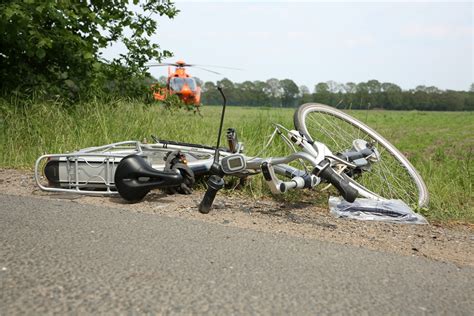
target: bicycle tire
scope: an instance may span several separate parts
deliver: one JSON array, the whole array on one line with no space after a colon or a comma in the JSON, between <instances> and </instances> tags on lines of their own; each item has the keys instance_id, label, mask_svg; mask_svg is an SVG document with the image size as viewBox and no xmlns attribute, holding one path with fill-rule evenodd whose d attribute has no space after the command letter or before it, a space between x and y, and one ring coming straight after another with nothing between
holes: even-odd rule
<instances>
[{"instance_id":1,"label":"bicycle tire","mask_svg":"<svg viewBox=\"0 0 474 316\"><path fill-rule=\"evenodd\" d=\"M353 139L363 139L374 144L381 155L381 161L371 165L371 170L366 172L357 179L353 179L345 174L343 176L348 179L352 186L358 190L361 196L379 199L399 199L412 206L419 207L427 207L429 200L429 195L425 183L417 171L404 155L393 145L370 127L349 115L330 106L316 103L309 103L299 106L294 115L294 124L296 129L303 134L311 141L323 142L334 154L351 148Z\"/></svg>"}]
</instances>

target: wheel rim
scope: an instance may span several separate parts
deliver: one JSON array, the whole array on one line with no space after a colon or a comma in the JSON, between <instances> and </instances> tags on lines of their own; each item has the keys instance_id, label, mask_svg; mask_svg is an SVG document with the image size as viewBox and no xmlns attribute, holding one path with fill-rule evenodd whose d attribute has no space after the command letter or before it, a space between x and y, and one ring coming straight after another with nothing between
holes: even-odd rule
<instances>
[{"instance_id":1,"label":"wheel rim","mask_svg":"<svg viewBox=\"0 0 474 316\"><path fill-rule=\"evenodd\" d=\"M423 206L428 202L424 184L414 168L398 150L381 136L363 124L349 116L339 111L310 108L302 113L302 125L298 127L312 139L323 143L335 154L351 148L353 139L362 139L373 144L380 153L381 158L379 162L371 164L371 170L354 179L355 185L360 190L369 192L360 192L368 197L372 195L388 199L401 199L412 207Z\"/></svg>"}]
</instances>

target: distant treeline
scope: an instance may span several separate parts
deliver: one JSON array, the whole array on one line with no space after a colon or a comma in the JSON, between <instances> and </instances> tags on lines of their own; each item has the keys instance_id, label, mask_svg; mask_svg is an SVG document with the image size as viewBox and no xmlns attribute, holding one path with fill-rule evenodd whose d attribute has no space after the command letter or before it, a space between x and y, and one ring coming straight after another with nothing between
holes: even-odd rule
<instances>
[{"instance_id":1,"label":"distant treeline","mask_svg":"<svg viewBox=\"0 0 474 316\"><path fill-rule=\"evenodd\" d=\"M240 83L235 83L226 78L215 83L211 82L202 83L202 103L212 105L221 104L222 100L215 85L223 86L229 105L284 107L295 107L306 102L317 102L340 108L363 109L412 110L443 111L474 111L474 82L468 91L441 90L433 86L418 86L414 89L403 90L396 84L374 80L358 83L350 82L343 84L332 81L317 83L312 92L305 86L298 87L291 79L280 80L276 79L270 79L266 81L247 81Z\"/></svg>"}]
</instances>

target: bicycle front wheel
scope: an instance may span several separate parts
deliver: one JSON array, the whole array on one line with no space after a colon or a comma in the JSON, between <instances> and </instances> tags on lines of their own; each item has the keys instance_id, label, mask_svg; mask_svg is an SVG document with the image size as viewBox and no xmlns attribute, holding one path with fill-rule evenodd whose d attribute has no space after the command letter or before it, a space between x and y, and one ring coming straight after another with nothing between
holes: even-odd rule
<instances>
[{"instance_id":1,"label":"bicycle front wheel","mask_svg":"<svg viewBox=\"0 0 474 316\"><path fill-rule=\"evenodd\" d=\"M414 167L400 151L378 133L363 123L343 112L323 104L309 103L300 106L294 114L294 120L295 128L307 136L309 140L323 143L335 154L351 149L353 141L357 139L362 139L374 145L380 154L380 160L371 164L371 168L354 179L344 175L359 192L359 194L365 197L383 199L399 199L412 206L422 207L427 206L429 199L427 188L421 177Z\"/></svg>"}]
</instances>

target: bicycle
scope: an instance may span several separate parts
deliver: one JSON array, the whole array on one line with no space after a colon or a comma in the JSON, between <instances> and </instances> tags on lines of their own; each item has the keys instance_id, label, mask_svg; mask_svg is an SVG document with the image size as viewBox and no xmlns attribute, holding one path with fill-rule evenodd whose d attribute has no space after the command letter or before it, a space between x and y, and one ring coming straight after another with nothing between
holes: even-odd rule
<instances>
[{"instance_id":1,"label":"bicycle","mask_svg":"<svg viewBox=\"0 0 474 316\"><path fill-rule=\"evenodd\" d=\"M226 100L223 90L219 88L224 101L216 147L172 141L160 140L154 137L155 143L151 144L129 141L88 148L69 154L45 155L38 158L35 165L35 179L40 188L47 191L71 192L89 194L118 194L130 202L140 201L151 189L160 188L182 191L193 184L195 175L208 175L208 187L199 207L199 212L206 213L210 211L216 194L224 185L224 176L248 177L262 173L273 194L282 194L294 189L312 189L324 182L333 185L347 202L352 202L359 196L378 200L399 199L414 207L426 207L429 200L427 188L418 172L400 151L371 128L347 114L332 107L315 103L304 104L297 109L294 115L295 130L289 130L278 123L267 145L278 135L295 151L291 154L281 157L264 157L248 156L243 153L243 145L237 139L235 130L229 129L227 133L228 148L220 148L220 142L226 106ZM48 187L41 183L40 167L43 163L44 174L48 181ZM299 162L301 167L290 166L291 162ZM279 177L285 177L287 181L282 181Z\"/></svg>"}]
</instances>

